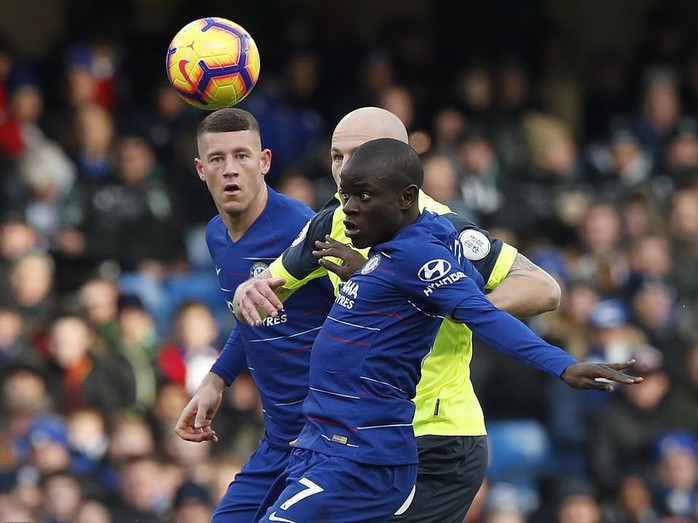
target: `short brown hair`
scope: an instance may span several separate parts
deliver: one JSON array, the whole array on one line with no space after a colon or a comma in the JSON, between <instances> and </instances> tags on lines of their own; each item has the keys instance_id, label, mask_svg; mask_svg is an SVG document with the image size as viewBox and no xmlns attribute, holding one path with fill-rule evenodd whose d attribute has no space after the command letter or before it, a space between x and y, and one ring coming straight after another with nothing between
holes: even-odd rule
<instances>
[{"instance_id":1,"label":"short brown hair","mask_svg":"<svg viewBox=\"0 0 698 523\"><path fill-rule=\"evenodd\" d=\"M240 131L248 130L253 131L259 134L260 130L259 124L254 116L247 111L237 108L223 108L211 113L202 120L198 127L197 134L197 139L206 133L214 133Z\"/></svg>"}]
</instances>

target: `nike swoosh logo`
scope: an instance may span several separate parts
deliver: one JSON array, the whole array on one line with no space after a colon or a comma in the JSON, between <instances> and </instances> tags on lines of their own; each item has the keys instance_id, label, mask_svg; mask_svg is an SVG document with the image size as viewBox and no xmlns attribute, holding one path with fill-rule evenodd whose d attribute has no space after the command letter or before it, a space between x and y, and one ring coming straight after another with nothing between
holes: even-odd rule
<instances>
[{"instance_id":1,"label":"nike swoosh logo","mask_svg":"<svg viewBox=\"0 0 698 523\"><path fill-rule=\"evenodd\" d=\"M216 267L216 274L219 275L221 271L221 268L220 267Z\"/></svg>"},{"instance_id":2,"label":"nike swoosh logo","mask_svg":"<svg viewBox=\"0 0 698 523\"><path fill-rule=\"evenodd\" d=\"M195 87L186 69L186 67L189 62L188 60L180 60L178 63L178 67L180 72L184 78L187 83L192 87Z\"/></svg>"},{"instance_id":3,"label":"nike swoosh logo","mask_svg":"<svg viewBox=\"0 0 698 523\"><path fill-rule=\"evenodd\" d=\"M271 515L270 513L269 520L271 521L275 521L285 523L297 523L293 521L285 518L280 517L276 515L276 511L274 511Z\"/></svg>"}]
</instances>

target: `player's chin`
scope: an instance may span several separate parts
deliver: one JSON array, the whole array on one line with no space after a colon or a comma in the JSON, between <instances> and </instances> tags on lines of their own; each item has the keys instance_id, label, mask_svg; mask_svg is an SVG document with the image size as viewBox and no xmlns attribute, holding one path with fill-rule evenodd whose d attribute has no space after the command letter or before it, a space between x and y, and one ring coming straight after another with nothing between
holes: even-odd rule
<instances>
[{"instance_id":1,"label":"player's chin","mask_svg":"<svg viewBox=\"0 0 698 523\"><path fill-rule=\"evenodd\" d=\"M361 234L357 228L356 232L350 233L353 231L347 230L345 235L351 240L354 247L361 249L369 247L372 245L370 238L366 236Z\"/></svg>"},{"instance_id":2,"label":"player's chin","mask_svg":"<svg viewBox=\"0 0 698 523\"><path fill-rule=\"evenodd\" d=\"M221 203L221 207L224 211L224 212L233 214L243 212L249 206L249 202L246 202L241 199L237 198L225 198Z\"/></svg>"}]
</instances>

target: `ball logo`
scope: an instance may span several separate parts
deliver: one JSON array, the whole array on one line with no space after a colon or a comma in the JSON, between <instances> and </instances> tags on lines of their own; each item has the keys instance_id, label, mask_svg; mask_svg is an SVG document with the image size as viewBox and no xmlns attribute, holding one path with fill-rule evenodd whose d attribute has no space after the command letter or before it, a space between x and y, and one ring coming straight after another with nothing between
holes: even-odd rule
<instances>
[{"instance_id":1,"label":"ball logo","mask_svg":"<svg viewBox=\"0 0 698 523\"><path fill-rule=\"evenodd\" d=\"M371 272L377 268L380 263L382 257L378 254L371 257L364 265L361 270L361 274L367 274Z\"/></svg>"},{"instance_id":2,"label":"ball logo","mask_svg":"<svg viewBox=\"0 0 698 523\"><path fill-rule=\"evenodd\" d=\"M448 274L451 269L451 264L447 260L441 259L434 259L424 264L419 270L418 275L421 280L427 282L431 282L442 278Z\"/></svg>"},{"instance_id":3,"label":"ball logo","mask_svg":"<svg viewBox=\"0 0 698 523\"><path fill-rule=\"evenodd\" d=\"M269 265L263 262L256 262L251 266L250 271L250 278L255 277L262 273L268 266Z\"/></svg>"},{"instance_id":4,"label":"ball logo","mask_svg":"<svg viewBox=\"0 0 698 523\"><path fill-rule=\"evenodd\" d=\"M311 220L309 220L305 225L296 238L292 243L291 246L295 246L299 244L305 239L310 226Z\"/></svg>"},{"instance_id":5,"label":"ball logo","mask_svg":"<svg viewBox=\"0 0 698 523\"><path fill-rule=\"evenodd\" d=\"M491 249L491 244L486 235L479 231L473 229L469 229L462 232L459 237L463 250L463 254L468 260L477 261L484 259L489 253Z\"/></svg>"}]
</instances>

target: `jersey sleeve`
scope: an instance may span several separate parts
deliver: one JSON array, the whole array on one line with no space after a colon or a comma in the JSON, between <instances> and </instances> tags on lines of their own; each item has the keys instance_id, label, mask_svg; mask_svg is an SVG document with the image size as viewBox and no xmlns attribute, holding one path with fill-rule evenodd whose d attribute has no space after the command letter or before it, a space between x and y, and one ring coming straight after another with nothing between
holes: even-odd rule
<instances>
[{"instance_id":1,"label":"jersey sleeve","mask_svg":"<svg viewBox=\"0 0 698 523\"><path fill-rule=\"evenodd\" d=\"M221 377L227 385L230 385L247 366L246 355L239 326L236 322L227 340L221 353L212 367L210 371Z\"/></svg>"},{"instance_id":2,"label":"jersey sleeve","mask_svg":"<svg viewBox=\"0 0 698 523\"><path fill-rule=\"evenodd\" d=\"M473 293L465 297L451 313L452 318L467 325L475 334L492 347L533 367L558 377L560 377L568 366L578 361L568 353L544 341L532 331L522 322L505 312L497 308L482 294L478 295Z\"/></svg>"},{"instance_id":3,"label":"jersey sleeve","mask_svg":"<svg viewBox=\"0 0 698 523\"><path fill-rule=\"evenodd\" d=\"M441 216L449 220L459 234L459 238L465 258L470 260L483 277L485 282L485 288L491 290L498 286L501 282L507 276L518 253L516 248L498 239L492 238L487 230L480 228L468 220L454 213L448 213Z\"/></svg>"},{"instance_id":4,"label":"jersey sleeve","mask_svg":"<svg viewBox=\"0 0 698 523\"><path fill-rule=\"evenodd\" d=\"M420 304L426 313L445 317L467 296L474 294L483 295L484 281L482 277L472 264L465 259L461 264L445 245L436 242L421 244L420 249L409 253L404 253L405 262L398 264L395 279L400 287L409 294L416 304Z\"/></svg>"},{"instance_id":5,"label":"jersey sleeve","mask_svg":"<svg viewBox=\"0 0 698 523\"><path fill-rule=\"evenodd\" d=\"M495 307L483 294L481 275L466 261L461 265L445 246L441 249L432 247L431 249L422 249L419 256L414 257L417 262L407 269L411 273L403 274L400 279L400 283L411 282L406 287L415 299L426 305L424 312L436 311L439 316L448 316L466 325L477 335L496 349L533 367L559 377L569 365L578 361L560 348L550 345L534 333L523 323L507 313Z\"/></svg>"},{"instance_id":6,"label":"jersey sleeve","mask_svg":"<svg viewBox=\"0 0 698 523\"><path fill-rule=\"evenodd\" d=\"M269 266L272 277L287 279L284 287L290 290L294 290L299 288L309 281L327 275L327 270L318 264L318 260L311 253L316 249L315 241L324 240L326 235L331 233L334 213L334 209L326 206L311 219L288 248L275 260Z\"/></svg>"}]
</instances>

